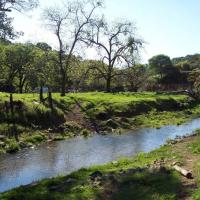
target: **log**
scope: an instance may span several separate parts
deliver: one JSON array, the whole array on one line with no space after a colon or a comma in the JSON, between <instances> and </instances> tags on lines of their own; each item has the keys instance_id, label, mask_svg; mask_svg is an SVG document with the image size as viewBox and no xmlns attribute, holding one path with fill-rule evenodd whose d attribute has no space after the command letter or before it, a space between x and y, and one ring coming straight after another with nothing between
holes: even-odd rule
<instances>
[{"instance_id":1,"label":"log","mask_svg":"<svg viewBox=\"0 0 200 200\"><path fill-rule=\"evenodd\" d=\"M192 177L192 173L189 171L180 167L181 166L175 165L174 164L173 168L180 173L180 174L189 179L190 179L194 178Z\"/></svg>"}]
</instances>

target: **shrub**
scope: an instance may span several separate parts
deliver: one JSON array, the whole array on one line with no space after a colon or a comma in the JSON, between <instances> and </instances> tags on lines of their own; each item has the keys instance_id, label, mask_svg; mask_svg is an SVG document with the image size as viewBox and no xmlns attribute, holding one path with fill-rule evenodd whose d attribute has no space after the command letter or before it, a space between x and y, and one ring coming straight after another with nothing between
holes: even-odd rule
<instances>
[{"instance_id":1,"label":"shrub","mask_svg":"<svg viewBox=\"0 0 200 200\"><path fill-rule=\"evenodd\" d=\"M6 147L6 152L9 153L14 153L20 150L20 147L18 143L14 140L10 140L8 143L8 145Z\"/></svg>"},{"instance_id":2,"label":"shrub","mask_svg":"<svg viewBox=\"0 0 200 200\"><path fill-rule=\"evenodd\" d=\"M41 142L45 140L45 137L44 136L40 134L35 134L37 135L34 135L30 137L29 136L26 140L26 142L34 144Z\"/></svg>"}]
</instances>

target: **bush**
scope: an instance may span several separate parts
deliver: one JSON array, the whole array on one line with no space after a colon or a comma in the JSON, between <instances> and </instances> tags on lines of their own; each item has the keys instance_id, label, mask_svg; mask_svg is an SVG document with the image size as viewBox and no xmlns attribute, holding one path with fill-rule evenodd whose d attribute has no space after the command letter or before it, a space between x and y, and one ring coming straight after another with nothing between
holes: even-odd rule
<instances>
[{"instance_id":1,"label":"bush","mask_svg":"<svg viewBox=\"0 0 200 200\"><path fill-rule=\"evenodd\" d=\"M26 142L34 144L39 143L45 140L45 137L44 136L40 134L35 134L37 135L34 135L30 137L29 136L26 140Z\"/></svg>"},{"instance_id":2,"label":"bush","mask_svg":"<svg viewBox=\"0 0 200 200\"><path fill-rule=\"evenodd\" d=\"M20 150L20 147L18 143L14 140L10 140L8 143L7 147L6 148L6 152L9 153L14 153Z\"/></svg>"},{"instance_id":3,"label":"bush","mask_svg":"<svg viewBox=\"0 0 200 200\"><path fill-rule=\"evenodd\" d=\"M81 132L81 136L82 134L85 138L86 137L91 133L86 129L83 129Z\"/></svg>"}]
</instances>

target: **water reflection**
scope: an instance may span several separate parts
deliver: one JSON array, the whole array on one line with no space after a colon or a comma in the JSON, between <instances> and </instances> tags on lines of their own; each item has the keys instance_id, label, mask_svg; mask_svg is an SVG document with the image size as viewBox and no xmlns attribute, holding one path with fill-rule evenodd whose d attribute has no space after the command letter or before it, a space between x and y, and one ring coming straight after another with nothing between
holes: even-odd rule
<instances>
[{"instance_id":1,"label":"water reflection","mask_svg":"<svg viewBox=\"0 0 200 200\"><path fill-rule=\"evenodd\" d=\"M21 152L11 155L0 155L0 192L22 185L28 184L39 179L46 178L69 173L82 167L86 167L106 163L115 160L121 157L129 157L134 155L139 152L147 152L164 144L167 139L173 139L176 135L181 136L188 134L200 127L200 119L195 119L189 123L179 126L166 126L159 129L148 128L146 129L141 129L134 132L129 132L120 136L110 135L104 136L96 135L87 139L81 138L77 138L67 141L62 141L54 142L40 146L35 149L22 150Z\"/></svg>"}]
</instances>

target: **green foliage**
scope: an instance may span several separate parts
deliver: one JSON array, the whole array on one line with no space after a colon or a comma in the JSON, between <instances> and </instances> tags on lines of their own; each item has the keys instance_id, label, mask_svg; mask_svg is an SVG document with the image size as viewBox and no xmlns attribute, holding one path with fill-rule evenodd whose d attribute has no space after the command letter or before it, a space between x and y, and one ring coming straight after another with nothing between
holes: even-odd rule
<instances>
[{"instance_id":1,"label":"green foliage","mask_svg":"<svg viewBox=\"0 0 200 200\"><path fill-rule=\"evenodd\" d=\"M188 145L188 150L189 148L191 152L192 150L192 153L196 154L200 154L200 144L199 137L197 137L198 141L193 142ZM200 129L196 130L194 134L198 136L200 135L200 130L198 130Z\"/></svg>"},{"instance_id":2,"label":"green foliage","mask_svg":"<svg viewBox=\"0 0 200 200\"><path fill-rule=\"evenodd\" d=\"M200 163L198 160L195 164L194 170L195 174L195 180L198 186L198 188L194 191L193 196L193 200L197 200L200 199L200 192L199 187L200 189Z\"/></svg>"},{"instance_id":3,"label":"green foliage","mask_svg":"<svg viewBox=\"0 0 200 200\"><path fill-rule=\"evenodd\" d=\"M32 136L28 137L25 141L29 143L36 144L41 142L45 140L45 139L44 135L39 134L35 134Z\"/></svg>"},{"instance_id":4,"label":"green foliage","mask_svg":"<svg viewBox=\"0 0 200 200\"><path fill-rule=\"evenodd\" d=\"M6 148L6 152L10 153L14 153L18 151L19 151L20 147L16 140L12 139L8 139Z\"/></svg>"},{"instance_id":5,"label":"green foliage","mask_svg":"<svg viewBox=\"0 0 200 200\"><path fill-rule=\"evenodd\" d=\"M172 59L173 64L177 65L181 65L181 66L183 69L184 70L188 70L189 68L189 70L198 69L200 65L200 54L195 54L193 55L188 55L184 57L180 57ZM187 65L186 69L184 69L184 66L185 65Z\"/></svg>"},{"instance_id":6,"label":"green foliage","mask_svg":"<svg viewBox=\"0 0 200 200\"><path fill-rule=\"evenodd\" d=\"M167 69L172 66L172 63L169 57L165 55L161 54L162 55L158 55L153 57L149 60L149 64L150 68L156 72L156 73L161 75L162 77L165 74Z\"/></svg>"},{"instance_id":7,"label":"green foliage","mask_svg":"<svg viewBox=\"0 0 200 200\"><path fill-rule=\"evenodd\" d=\"M194 94L198 100L199 98L200 100L200 69L195 69L191 71L189 75L189 80L192 85L193 85L193 90Z\"/></svg>"}]
</instances>

